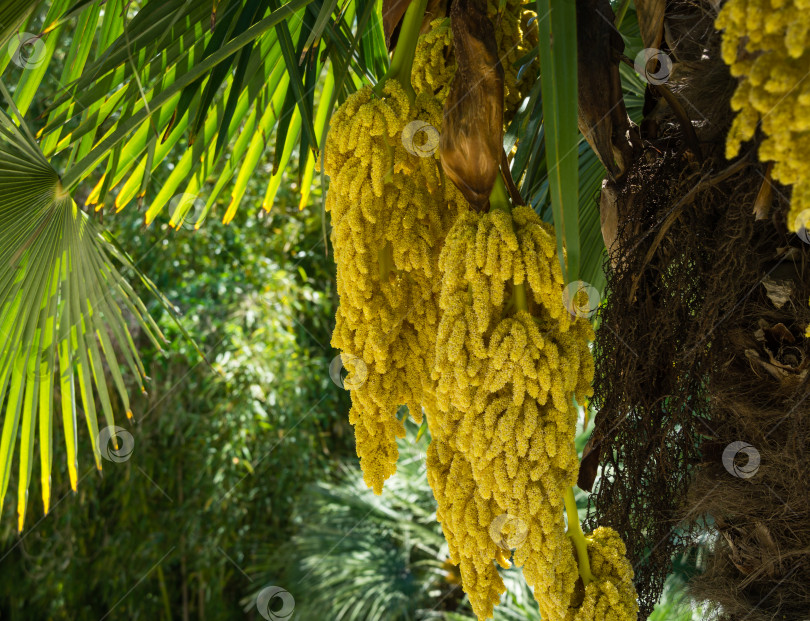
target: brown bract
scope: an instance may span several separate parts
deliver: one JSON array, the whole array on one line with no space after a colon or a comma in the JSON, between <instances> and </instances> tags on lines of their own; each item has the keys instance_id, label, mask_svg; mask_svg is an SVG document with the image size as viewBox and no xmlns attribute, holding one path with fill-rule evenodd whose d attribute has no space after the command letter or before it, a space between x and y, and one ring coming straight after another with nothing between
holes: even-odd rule
<instances>
[{"instance_id":1,"label":"brown bract","mask_svg":"<svg viewBox=\"0 0 810 621\"><path fill-rule=\"evenodd\" d=\"M444 109L444 124L440 142L441 163L445 171L475 209L485 211L498 173L503 145L504 73L499 60L494 28L486 15L486 2L482 0L455 0L451 10L451 21L457 66L457 70Z\"/></svg>"},{"instance_id":2,"label":"brown bract","mask_svg":"<svg viewBox=\"0 0 810 621\"><path fill-rule=\"evenodd\" d=\"M382 10L383 29L387 48L390 53L396 46L399 32L399 26L406 11L412 0L383 0ZM438 18L446 17L448 13L448 7L450 0L429 0L423 19L420 34L424 34L430 31L432 21Z\"/></svg>"},{"instance_id":3,"label":"brown bract","mask_svg":"<svg viewBox=\"0 0 810 621\"><path fill-rule=\"evenodd\" d=\"M412 0L383 0L382 9L382 15L383 27L386 43L389 51L395 47L396 37L392 38L395 30L401 21Z\"/></svg>"},{"instance_id":4,"label":"brown bract","mask_svg":"<svg viewBox=\"0 0 810 621\"><path fill-rule=\"evenodd\" d=\"M625 107L619 71L619 59L624 49L622 37L613 25L615 16L608 0L580 0L576 3L577 15L578 62L578 123L580 131L607 170L610 180L616 180L623 176L637 153L636 129L632 126Z\"/></svg>"}]
</instances>

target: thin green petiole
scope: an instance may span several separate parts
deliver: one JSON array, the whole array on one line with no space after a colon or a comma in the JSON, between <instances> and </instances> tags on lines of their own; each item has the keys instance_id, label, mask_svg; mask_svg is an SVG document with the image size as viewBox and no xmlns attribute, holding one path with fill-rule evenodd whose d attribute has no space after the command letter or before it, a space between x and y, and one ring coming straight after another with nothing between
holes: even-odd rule
<instances>
[{"instance_id":1,"label":"thin green petiole","mask_svg":"<svg viewBox=\"0 0 810 621\"><path fill-rule=\"evenodd\" d=\"M406 92L411 102L415 101L416 95L411 82L411 74L417 45L423 18L427 5L427 0L412 0L412 1L404 16L402 23L398 40L390 66L384 77L372 89L377 96L382 96L385 83L392 78L398 80Z\"/></svg>"},{"instance_id":2,"label":"thin green petiole","mask_svg":"<svg viewBox=\"0 0 810 621\"><path fill-rule=\"evenodd\" d=\"M496 178L496 180L489 198L490 204L490 209L499 209L511 214L511 204L509 194L502 176L499 174ZM512 295L510 299L508 307L513 305L516 311L529 311L525 287L525 283L513 285Z\"/></svg>"},{"instance_id":3,"label":"thin green petiole","mask_svg":"<svg viewBox=\"0 0 810 621\"><path fill-rule=\"evenodd\" d=\"M589 558L587 550L587 541L581 527L573 489L569 487L566 491L564 497L565 508L568 521L568 528L567 535L573 540L577 555L579 573L585 587L595 579L591 571Z\"/></svg>"},{"instance_id":4,"label":"thin green petiole","mask_svg":"<svg viewBox=\"0 0 810 621\"><path fill-rule=\"evenodd\" d=\"M498 174L489 198L490 204L490 209L500 209L509 213L511 213L511 205L508 191L501 175Z\"/></svg>"}]
</instances>

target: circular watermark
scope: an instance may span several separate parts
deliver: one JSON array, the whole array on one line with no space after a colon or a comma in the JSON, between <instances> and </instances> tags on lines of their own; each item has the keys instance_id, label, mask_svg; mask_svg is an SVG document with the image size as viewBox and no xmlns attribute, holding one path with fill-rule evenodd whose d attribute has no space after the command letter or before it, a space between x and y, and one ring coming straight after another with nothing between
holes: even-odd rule
<instances>
[{"instance_id":1,"label":"circular watermark","mask_svg":"<svg viewBox=\"0 0 810 621\"><path fill-rule=\"evenodd\" d=\"M636 56L634 60L634 68L644 82L656 85L662 84L668 81L671 73L673 63L669 56L664 52L656 48L643 48ZM658 67L656 71L654 61L657 61Z\"/></svg>"},{"instance_id":2,"label":"circular watermark","mask_svg":"<svg viewBox=\"0 0 810 621\"><path fill-rule=\"evenodd\" d=\"M760 463L760 455L756 448L746 442L740 441L736 441L729 444L723 451L722 460L724 466L729 473L736 477L745 479L753 477L757 473ZM747 457L747 462L744 464L737 464L737 457L740 453Z\"/></svg>"},{"instance_id":3,"label":"circular watermark","mask_svg":"<svg viewBox=\"0 0 810 621\"><path fill-rule=\"evenodd\" d=\"M526 522L518 517L507 513L503 513L495 517L490 525L489 532L491 538L498 546L505 550L513 550L526 540L528 533L528 526Z\"/></svg>"},{"instance_id":4,"label":"circular watermark","mask_svg":"<svg viewBox=\"0 0 810 621\"><path fill-rule=\"evenodd\" d=\"M101 456L105 459L112 462L119 463L127 461L131 456L134 446L134 437L125 429L118 426L108 426L101 430L97 437L97 443Z\"/></svg>"},{"instance_id":5,"label":"circular watermark","mask_svg":"<svg viewBox=\"0 0 810 621\"><path fill-rule=\"evenodd\" d=\"M563 291L563 303L565 307L572 316L583 318L590 318L597 312L601 299L597 289L585 281L578 280L568 284Z\"/></svg>"},{"instance_id":6,"label":"circular watermark","mask_svg":"<svg viewBox=\"0 0 810 621\"><path fill-rule=\"evenodd\" d=\"M204 215L206 202L199 195L188 193L182 193L172 197L169 202L169 210L171 214L170 225L178 231L181 227L187 230L196 230L201 226L205 219Z\"/></svg>"},{"instance_id":7,"label":"circular watermark","mask_svg":"<svg viewBox=\"0 0 810 621\"><path fill-rule=\"evenodd\" d=\"M283 621L291 618L295 607L295 601L292 595L286 590L277 586L269 586L261 590L257 595L256 604L259 614L268 621Z\"/></svg>"},{"instance_id":8,"label":"circular watermark","mask_svg":"<svg viewBox=\"0 0 810 621\"><path fill-rule=\"evenodd\" d=\"M800 212L793 221L793 229L803 242L810 244L810 229L807 228L810 223L810 209L805 209Z\"/></svg>"},{"instance_id":9,"label":"circular watermark","mask_svg":"<svg viewBox=\"0 0 810 621\"><path fill-rule=\"evenodd\" d=\"M46 51L46 46L41 36L23 32L13 35L8 44L8 51L13 62L23 69L31 69L40 65L45 61Z\"/></svg>"},{"instance_id":10,"label":"circular watermark","mask_svg":"<svg viewBox=\"0 0 810 621\"><path fill-rule=\"evenodd\" d=\"M401 139L404 147L408 153L421 157L429 157L435 154L439 147L439 131L427 122L416 120L407 124L402 132ZM416 140L419 135L423 136Z\"/></svg>"},{"instance_id":11,"label":"circular watermark","mask_svg":"<svg viewBox=\"0 0 810 621\"><path fill-rule=\"evenodd\" d=\"M363 385L368 376L367 364L360 358L351 354L344 353L338 355L333 358L329 366L329 374L333 382L339 387L348 390L353 390L358 388ZM344 369L349 373L346 375L342 374Z\"/></svg>"}]
</instances>

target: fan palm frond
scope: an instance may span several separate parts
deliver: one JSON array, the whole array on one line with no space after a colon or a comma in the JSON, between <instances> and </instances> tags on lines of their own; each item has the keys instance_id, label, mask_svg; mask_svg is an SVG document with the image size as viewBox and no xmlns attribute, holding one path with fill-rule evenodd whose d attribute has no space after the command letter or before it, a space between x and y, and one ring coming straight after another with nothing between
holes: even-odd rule
<instances>
[{"instance_id":1,"label":"fan palm frond","mask_svg":"<svg viewBox=\"0 0 810 621\"><path fill-rule=\"evenodd\" d=\"M47 513L51 500L50 475L52 469L54 401L60 401L69 476L74 491L78 482L77 413L83 410L98 470L102 468L102 453L108 455L107 439L118 449L108 376L128 416L132 416L123 374L131 375L143 390L144 371L126 321L133 318L158 348L162 334L146 312L146 308L114 263L132 263L74 202L18 115L16 123L0 110L0 339L0 403L5 403L0 448L0 504L8 488L15 448L19 439L18 528L23 528L38 428L42 499ZM98 410L103 414L103 433L99 426Z\"/></svg>"},{"instance_id":2,"label":"fan palm frond","mask_svg":"<svg viewBox=\"0 0 810 621\"><path fill-rule=\"evenodd\" d=\"M423 612L433 601L428 592L428 586L447 588L443 563L447 557L447 547L435 517L436 506L429 487L425 486L428 434L417 438L415 425L407 423L408 437L399 441L400 455L397 477L393 478L382 497L372 493L357 475L357 465L345 467L337 480L321 482L306 489L297 519L301 527L288 548L268 551L267 567L259 568L265 579L278 579L278 568L284 567L286 581L300 589L305 588L312 595L296 605L296 613L305 618L315 618L327 611L330 618L347 620L380 621L424 618Z\"/></svg>"}]
</instances>

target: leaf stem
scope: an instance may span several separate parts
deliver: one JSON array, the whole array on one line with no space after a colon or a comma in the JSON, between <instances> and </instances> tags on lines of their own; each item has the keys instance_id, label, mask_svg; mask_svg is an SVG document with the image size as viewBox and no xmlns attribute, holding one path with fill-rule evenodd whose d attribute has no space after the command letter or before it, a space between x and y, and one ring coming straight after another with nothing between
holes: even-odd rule
<instances>
[{"instance_id":1,"label":"leaf stem","mask_svg":"<svg viewBox=\"0 0 810 621\"><path fill-rule=\"evenodd\" d=\"M630 0L623 0L623 1L615 17L615 27L618 31L628 10L630 4Z\"/></svg>"},{"instance_id":2,"label":"leaf stem","mask_svg":"<svg viewBox=\"0 0 810 621\"><path fill-rule=\"evenodd\" d=\"M500 209L508 213L511 213L510 197L505 184L501 175L498 174L489 198L490 205L490 209Z\"/></svg>"},{"instance_id":3,"label":"leaf stem","mask_svg":"<svg viewBox=\"0 0 810 621\"><path fill-rule=\"evenodd\" d=\"M384 77L375 86L373 90L377 96L382 96L383 89L386 82L391 79L395 79L401 83L411 102L415 101L416 95L411 82L411 73L422 22L427 5L427 0L412 0L403 18L398 40L390 66Z\"/></svg>"},{"instance_id":4,"label":"leaf stem","mask_svg":"<svg viewBox=\"0 0 810 621\"><path fill-rule=\"evenodd\" d=\"M571 538L576 550L577 556L579 573L585 587L595 579L591 572L589 559L587 549L587 541L581 527L573 489L574 488L568 487L564 495L565 508L568 520L568 528L567 535Z\"/></svg>"},{"instance_id":5,"label":"leaf stem","mask_svg":"<svg viewBox=\"0 0 810 621\"><path fill-rule=\"evenodd\" d=\"M378 261L380 272L380 276L381 282L388 282L391 273L393 272L395 268L393 260L392 247L390 243L388 241L382 249L378 250Z\"/></svg>"},{"instance_id":6,"label":"leaf stem","mask_svg":"<svg viewBox=\"0 0 810 621\"><path fill-rule=\"evenodd\" d=\"M498 174L489 198L490 204L490 209L499 209L511 214L510 196L504 181L502 175ZM516 311L524 311L529 312L525 287L525 283L513 284L512 295L508 306L514 306Z\"/></svg>"}]
</instances>

